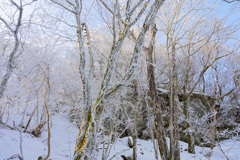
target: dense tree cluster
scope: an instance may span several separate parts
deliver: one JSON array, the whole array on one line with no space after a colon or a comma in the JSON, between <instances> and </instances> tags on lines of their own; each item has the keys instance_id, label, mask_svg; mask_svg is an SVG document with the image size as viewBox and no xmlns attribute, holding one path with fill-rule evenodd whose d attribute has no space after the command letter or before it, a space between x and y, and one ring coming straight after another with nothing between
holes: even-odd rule
<instances>
[{"instance_id":1,"label":"dense tree cluster","mask_svg":"<svg viewBox=\"0 0 240 160\"><path fill-rule=\"evenodd\" d=\"M103 145L102 159L107 160L111 151L111 147L119 137L130 136L129 144L133 149L133 160L137 160L137 138L148 138L157 139L157 144L154 140L155 158L165 160L180 160L180 154L179 139L188 142L188 153L195 153L195 145L204 145L213 148L217 141L239 134L240 97L239 93L240 75L240 59L239 18L233 19L233 11L221 18L216 12L217 6L212 5L212 1L207 2L203 0L175 0L171 1L161 0L66 0L60 1L54 0L38 1L9 0L0 3L0 82L0 123L12 129L17 129L21 132L26 132L37 137L41 135L46 126L48 134L48 152L45 160L51 156L50 144L51 133L50 120L52 114L62 114L79 127L74 154L74 160L95 159L101 141L106 141ZM21 124L16 124L8 119L16 112L21 118ZM223 0L229 3L235 2L230 0ZM166 143L169 137L170 143Z\"/></svg>"}]
</instances>

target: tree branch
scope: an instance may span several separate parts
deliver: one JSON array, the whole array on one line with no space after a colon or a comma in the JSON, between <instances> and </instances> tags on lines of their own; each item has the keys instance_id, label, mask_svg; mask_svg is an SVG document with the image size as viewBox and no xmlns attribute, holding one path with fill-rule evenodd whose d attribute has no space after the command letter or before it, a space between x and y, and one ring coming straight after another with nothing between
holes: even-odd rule
<instances>
[{"instance_id":1,"label":"tree branch","mask_svg":"<svg viewBox=\"0 0 240 160\"><path fill-rule=\"evenodd\" d=\"M74 14L76 14L76 12L68 8L60 3L53 0L49 0L56 4L70 12Z\"/></svg>"}]
</instances>

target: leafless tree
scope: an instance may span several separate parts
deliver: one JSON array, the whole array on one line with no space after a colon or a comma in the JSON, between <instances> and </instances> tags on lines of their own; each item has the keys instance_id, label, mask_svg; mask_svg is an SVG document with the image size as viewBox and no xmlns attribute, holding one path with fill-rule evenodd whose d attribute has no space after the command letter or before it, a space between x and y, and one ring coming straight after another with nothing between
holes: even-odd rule
<instances>
[{"instance_id":1,"label":"leafless tree","mask_svg":"<svg viewBox=\"0 0 240 160\"><path fill-rule=\"evenodd\" d=\"M37 0L33 0L32 2L25 4L23 4L22 0L18 1L20 2L18 3L13 0L10 0L11 6L16 8L16 10L14 14L13 15L13 19L11 19L12 22L7 22L9 21L5 19L5 17L0 16L0 21L3 23L13 36L14 38L14 45L12 50L9 55L9 57L7 61L7 67L6 72L1 81L0 90L0 99L1 99L5 90L9 79L15 67L15 60L22 54L17 54L20 44L21 43L19 37L19 31L21 26L23 14L23 8L24 6L32 4L32 3ZM17 12L17 19L15 20L16 15L15 15ZM16 23L13 22L15 22L16 20Z\"/></svg>"},{"instance_id":2,"label":"leafless tree","mask_svg":"<svg viewBox=\"0 0 240 160\"><path fill-rule=\"evenodd\" d=\"M15 40L14 46L10 54L7 65L7 69L6 73L1 81L0 92L0 99L2 98L4 90L6 89L6 86L9 79L14 68L15 68L15 64L14 62L16 58L16 54L18 50L20 44L19 37L19 31L21 24L23 12L23 7L22 0L20 0L20 2L18 5L15 1L11 0L10 3L11 1L12 6L16 7L18 13L18 17L17 22L14 26L11 26L4 18L0 16L0 19L10 31L13 35Z\"/></svg>"},{"instance_id":3,"label":"leafless tree","mask_svg":"<svg viewBox=\"0 0 240 160\"><path fill-rule=\"evenodd\" d=\"M117 11L119 4L118 0L116 0L113 11L112 26L113 38L113 42L109 57L107 63L107 67L101 86L97 99L94 105L91 104L91 84L93 77L93 57L91 47L90 35L86 24L81 22L82 1L77 0L73 3L67 0L68 7L63 4L53 0L50 0L54 3L62 7L73 14L76 18L78 43L79 48L80 62L80 67L79 67L81 78L83 83L84 99L83 105L84 107L84 111L82 119L82 123L80 129L79 134L76 141L76 145L74 155L74 159L77 160L84 159L93 157L95 143L96 133L98 130L98 122L102 112L104 108L104 102L109 96L115 92L129 80L132 76L137 66L137 61L143 45L144 41L145 35L153 21L159 9L162 5L164 1L162 0L156 0L152 3L148 0L146 1L142 0L133 5L132 1L128 0L126 3L125 18L123 28L118 34L116 29ZM115 70L117 58L120 50L123 46L123 42L129 34L131 27L142 17L146 9L150 6L149 10L146 16L141 29L138 36L132 56L130 66L123 79L118 83L112 85L112 79L114 70ZM88 53L90 57L90 63L88 75L86 72L86 66L87 62L86 55L87 54L84 43L85 38L83 37L87 37L86 41L88 49ZM136 12L138 7L142 6L141 10L137 14ZM136 17L132 17L135 15L136 13Z\"/></svg>"}]
</instances>

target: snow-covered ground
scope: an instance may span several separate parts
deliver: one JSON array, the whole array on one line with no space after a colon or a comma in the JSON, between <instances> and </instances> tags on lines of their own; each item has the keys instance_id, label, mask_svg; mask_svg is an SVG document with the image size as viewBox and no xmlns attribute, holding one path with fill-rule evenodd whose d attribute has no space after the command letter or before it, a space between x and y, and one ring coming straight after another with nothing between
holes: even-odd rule
<instances>
[{"instance_id":1,"label":"snow-covered ground","mask_svg":"<svg viewBox=\"0 0 240 160\"><path fill-rule=\"evenodd\" d=\"M78 129L71 123L65 118L60 116L54 115L52 116L51 141L51 156L52 160L71 160L74 150L75 143L75 139L78 133ZM196 147L196 154L189 154L184 150L187 148L187 144L183 142L180 142L181 154L181 159L184 160L226 160L227 158L230 160L240 160L240 137L224 141L215 147L214 151L211 157L207 158L205 155L209 152L209 148ZM15 130L11 130L7 128L0 124L0 160L6 160L15 154L20 154L20 133ZM47 132L45 131L40 138L36 138L29 134L25 133L22 134L23 138L22 144L23 148L23 152L24 160L36 160L41 155L43 156L47 154ZM127 137L124 138L120 139L119 138L116 144L112 148L109 158L122 160L121 155L130 156L132 155L132 149L129 148L127 144ZM138 139L137 147L138 153L138 160L153 160L155 159L153 146L151 141L147 141ZM98 155L99 159L101 159L101 150L99 150Z\"/></svg>"},{"instance_id":2,"label":"snow-covered ground","mask_svg":"<svg viewBox=\"0 0 240 160\"><path fill-rule=\"evenodd\" d=\"M50 157L54 160L66 160L70 159L74 151L75 139L77 135L78 129L71 123L65 118L58 116L52 116L51 137L51 155ZM25 160L37 160L38 156L43 156L47 154L47 131L45 131L39 139L27 133L23 133L23 139L22 143L23 149L23 156ZM20 146L19 148L20 140L20 132L15 130L11 130L0 125L0 160L4 160L16 154L20 154Z\"/></svg>"}]
</instances>

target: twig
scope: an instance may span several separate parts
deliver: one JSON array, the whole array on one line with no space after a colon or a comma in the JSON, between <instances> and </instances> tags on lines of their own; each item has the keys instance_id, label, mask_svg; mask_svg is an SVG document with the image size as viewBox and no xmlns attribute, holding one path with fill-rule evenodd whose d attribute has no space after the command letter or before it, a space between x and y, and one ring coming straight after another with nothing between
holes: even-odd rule
<instances>
[{"instance_id":1,"label":"twig","mask_svg":"<svg viewBox=\"0 0 240 160\"><path fill-rule=\"evenodd\" d=\"M223 154L227 160L230 160L225 153L222 148L220 144L218 143L217 145L220 150Z\"/></svg>"},{"instance_id":2,"label":"twig","mask_svg":"<svg viewBox=\"0 0 240 160\"><path fill-rule=\"evenodd\" d=\"M18 158L19 160L23 160L23 159L20 155L16 154L7 159L8 160Z\"/></svg>"}]
</instances>

